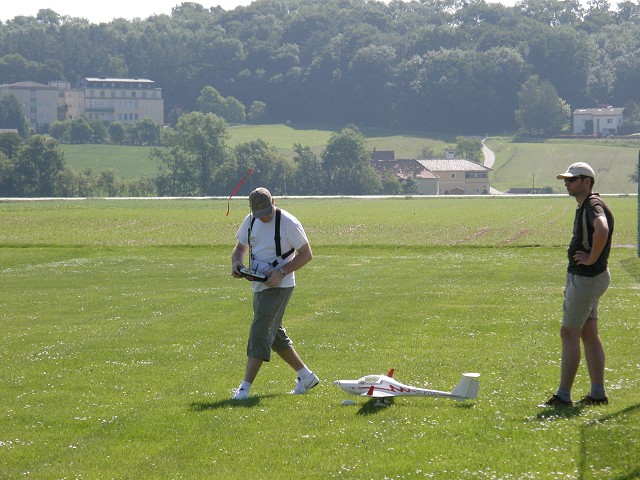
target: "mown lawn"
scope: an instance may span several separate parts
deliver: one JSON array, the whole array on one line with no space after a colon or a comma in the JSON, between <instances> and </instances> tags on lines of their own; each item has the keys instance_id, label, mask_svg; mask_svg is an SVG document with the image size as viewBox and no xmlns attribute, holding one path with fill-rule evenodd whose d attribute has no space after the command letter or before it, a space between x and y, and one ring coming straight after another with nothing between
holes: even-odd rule
<instances>
[{"instance_id":1,"label":"mown lawn","mask_svg":"<svg viewBox=\"0 0 640 480\"><path fill-rule=\"evenodd\" d=\"M249 284L229 276L229 256L235 230L246 212L245 199L233 203L230 217L225 217L226 201L101 201L0 203L0 273L2 277L0 362L0 478L364 478L562 478L605 479L636 478L640 473L640 377L637 311L640 283L640 262L636 255L636 198L610 198L619 230L611 261L613 284L601 303L602 333L607 350L607 387L612 403L606 407L548 412L534 408L556 388L559 365L559 327L566 249L574 205L569 197L535 199L307 200L288 199L279 202L307 224L315 260L297 274L299 284L284 321L297 348L323 382L306 396L290 396L295 377L279 359L265 366L252 390L253 398L239 404L228 400L243 374L247 328L252 314ZM354 396L356 406L341 406L347 396L330 382L386 371L393 366L402 382L444 390L452 389L463 371L481 372L480 398L466 403L421 398L399 398L384 410ZM588 390L588 374L582 365L576 383L576 397Z\"/></svg>"}]
</instances>

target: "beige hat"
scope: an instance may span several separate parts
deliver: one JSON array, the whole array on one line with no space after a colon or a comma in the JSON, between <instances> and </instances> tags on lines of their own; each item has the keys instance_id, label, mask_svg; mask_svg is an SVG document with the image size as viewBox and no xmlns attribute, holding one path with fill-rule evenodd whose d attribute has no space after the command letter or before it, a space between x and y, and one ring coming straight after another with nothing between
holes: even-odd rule
<instances>
[{"instance_id":1,"label":"beige hat","mask_svg":"<svg viewBox=\"0 0 640 480\"><path fill-rule=\"evenodd\" d=\"M274 209L270 192L265 188L258 188L250 193L249 198L250 207L254 217L258 218L270 215L272 214Z\"/></svg>"},{"instance_id":2,"label":"beige hat","mask_svg":"<svg viewBox=\"0 0 640 480\"><path fill-rule=\"evenodd\" d=\"M557 175L557 179L563 179L575 177L580 176L590 177L595 178L595 174L593 169L586 163L582 162L578 162L569 166L566 172L562 174Z\"/></svg>"}]
</instances>

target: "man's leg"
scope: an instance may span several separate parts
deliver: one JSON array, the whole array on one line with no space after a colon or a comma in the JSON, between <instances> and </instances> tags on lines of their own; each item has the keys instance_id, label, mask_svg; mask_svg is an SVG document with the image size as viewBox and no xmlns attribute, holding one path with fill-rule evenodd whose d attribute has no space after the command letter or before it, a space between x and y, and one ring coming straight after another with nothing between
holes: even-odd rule
<instances>
[{"instance_id":1,"label":"man's leg","mask_svg":"<svg viewBox=\"0 0 640 480\"><path fill-rule=\"evenodd\" d=\"M232 398L234 400L243 400L249 397L249 393L251 386L257 375L264 360L257 358L248 356L247 359L245 371L245 376L243 381L237 389L235 389Z\"/></svg>"},{"instance_id":2,"label":"man's leg","mask_svg":"<svg viewBox=\"0 0 640 480\"><path fill-rule=\"evenodd\" d=\"M560 383L557 395L566 401L570 400L572 386L579 366L581 353L580 352L580 347L581 329L575 328L571 328L563 326L560 331L562 343L561 368Z\"/></svg>"},{"instance_id":3,"label":"man's leg","mask_svg":"<svg viewBox=\"0 0 640 480\"><path fill-rule=\"evenodd\" d=\"M249 384L253 383L263 363L262 359L252 357L248 357L247 360L244 381L248 382Z\"/></svg>"},{"instance_id":4,"label":"man's leg","mask_svg":"<svg viewBox=\"0 0 640 480\"><path fill-rule=\"evenodd\" d=\"M291 345L284 349L276 352L291 368L295 370L298 378L298 381L295 388L289 393L298 394L302 394L314 387L319 383L319 378L306 366L297 353L293 346Z\"/></svg>"},{"instance_id":5,"label":"man's leg","mask_svg":"<svg viewBox=\"0 0 640 480\"><path fill-rule=\"evenodd\" d=\"M305 367L304 363L299 356L293 346L289 346L289 347L283 350L276 352L287 364L297 372Z\"/></svg>"},{"instance_id":6,"label":"man's leg","mask_svg":"<svg viewBox=\"0 0 640 480\"><path fill-rule=\"evenodd\" d=\"M583 327L581 336L584 347L586 361L591 382L591 389L590 396L596 399L605 398L604 383L605 353L601 339L599 335L597 318L589 318Z\"/></svg>"}]
</instances>

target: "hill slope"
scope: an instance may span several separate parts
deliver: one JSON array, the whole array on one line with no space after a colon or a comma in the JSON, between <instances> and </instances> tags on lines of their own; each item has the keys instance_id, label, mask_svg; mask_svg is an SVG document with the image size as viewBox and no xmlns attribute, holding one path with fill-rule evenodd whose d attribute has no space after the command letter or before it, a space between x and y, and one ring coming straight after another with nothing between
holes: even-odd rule
<instances>
[{"instance_id":1,"label":"hill slope","mask_svg":"<svg viewBox=\"0 0 640 480\"><path fill-rule=\"evenodd\" d=\"M630 180L630 176L635 170L640 143L620 140L549 140L532 143L523 143L508 137L497 137L489 140L487 144L496 154L496 161L491 174L491 186L498 190L505 191L515 187L542 187L549 186L563 192L563 186L556 178L557 173L564 171L569 164L578 161L585 161L593 166L598 176L596 190L602 193L637 193L637 185ZM90 168L95 170L114 169L120 177L129 178L144 175L150 177L156 175L156 165L149 157L150 147L139 147L104 145L62 145L67 163L75 170ZM260 125L256 126L235 126L229 128L229 145L233 146L261 138L283 155L292 158L294 144L309 146L317 153L321 153L334 130L302 125ZM431 137L415 132L402 132L363 129L369 149L394 150L397 158L417 158L425 148L437 153L455 144L455 137Z\"/></svg>"}]
</instances>

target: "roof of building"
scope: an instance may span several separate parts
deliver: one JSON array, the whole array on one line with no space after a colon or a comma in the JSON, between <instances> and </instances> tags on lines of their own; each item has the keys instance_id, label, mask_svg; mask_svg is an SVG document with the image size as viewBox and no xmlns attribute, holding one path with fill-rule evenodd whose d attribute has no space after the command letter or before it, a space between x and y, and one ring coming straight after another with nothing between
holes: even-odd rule
<instances>
[{"instance_id":1,"label":"roof of building","mask_svg":"<svg viewBox=\"0 0 640 480\"><path fill-rule=\"evenodd\" d=\"M130 79L132 78L119 78L101 77L103 78L97 77L87 77L83 79L90 82L120 82L143 83L155 83L153 80L140 78Z\"/></svg>"},{"instance_id":2,"label":"roof of building","mask_svg":"<svg viewBox=\"0 0 640 480\"><path fill-rule=\"evenodd\" d=\"M625 108L618 108L609 106L609 107L598 108L578 109L574 110L573 115L591 115L595 116L602 115L620 115L624 112Z\"/></svg>"},{"instance_id":3,"label":"roof of building","mask_svg":"<svg viewBox=\"0 0 640 480\"><path fill-rule=\"evenodd\" d=\"M492 170L490 168L475 162L465 159L426 159L424 160L417 160L422 166L434 172L449 171L477 171L486 172Z\"/></svg>"},{"instance_id":4,"label":"roof of building","mask_svg":"<svg viewBox=\"0 0 640 480\"><path fill-rule=\"evenodd\" d=\"M26 88L50 89L56 89L54 87L36 82L30 81L22 81L24 82L19 82L11 84L6 84L0 85L0 87Z\"/></svg>"},{"instance_id":5,"label":"roof of building","mask_svg":"<svg viewBox=\"0 0 640 480\"><path fill-rule=\"evenodd\" d=\"M372 160L375 161L386 161L395 160L395 153L393 150L389 151L379 151L374 149L373 153L372 154Z\"/></svg>"},{"instance_id":6,"label":"roof of building","mask_svg":"<svg viewBox=\"0 0 640 480\"><path fill-rule=\"evenodd\" d=\"M411 178L434 179L439 178L438 175L428 169L415 160L411 159L401 159L397 160L379 160L372 163L378 172L393 171L397 177L402 179Z\"/></svg>"}]
</instances>

